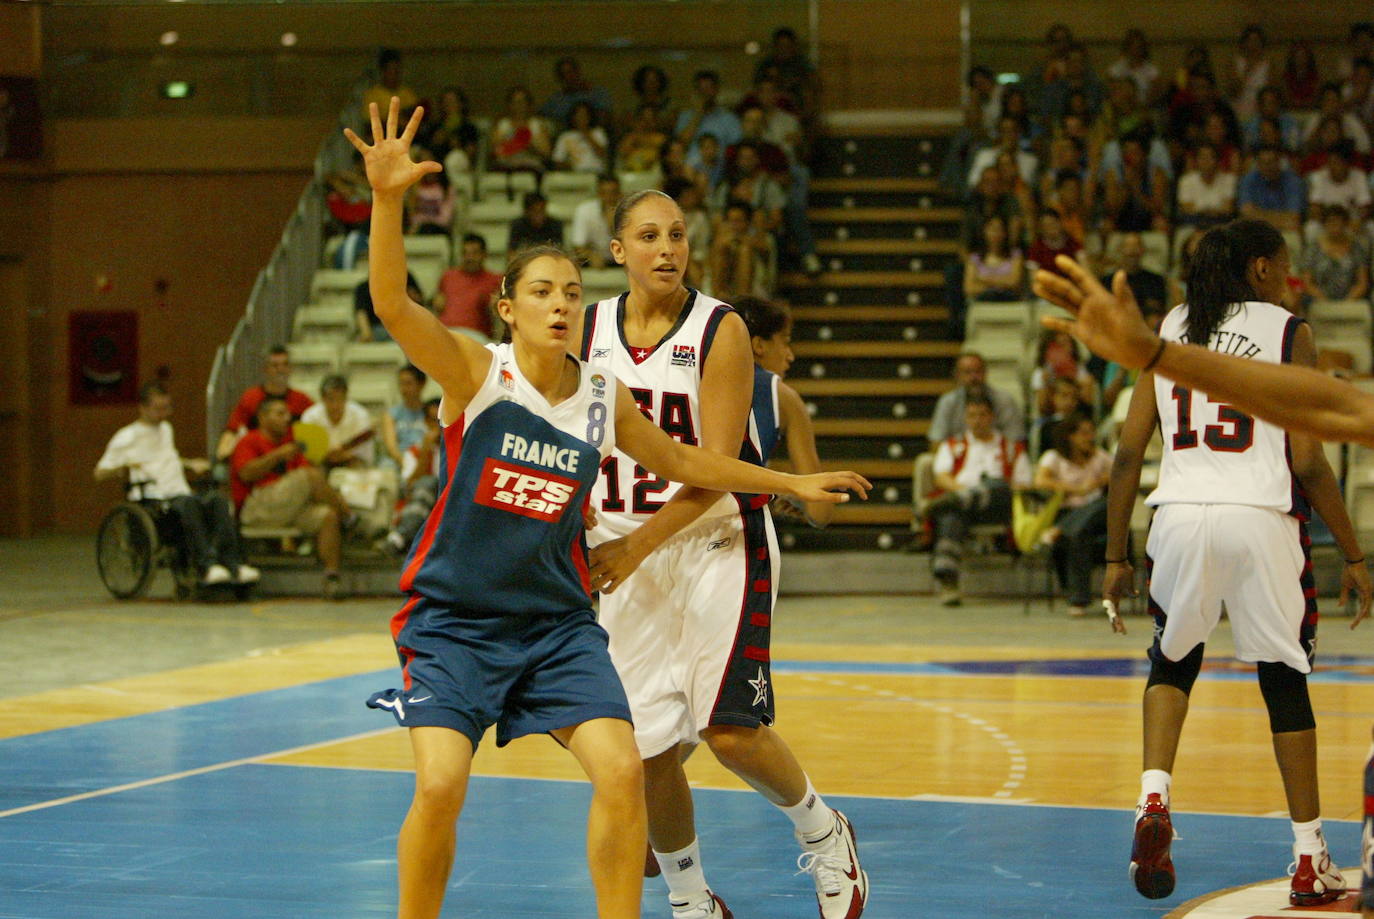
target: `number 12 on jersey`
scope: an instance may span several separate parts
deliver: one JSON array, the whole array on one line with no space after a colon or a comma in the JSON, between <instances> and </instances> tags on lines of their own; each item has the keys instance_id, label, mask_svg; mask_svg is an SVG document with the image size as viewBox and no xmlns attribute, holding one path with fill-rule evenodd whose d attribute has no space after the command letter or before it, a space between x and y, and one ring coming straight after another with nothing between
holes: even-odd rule
<instances>
[{"instance_id":1,"label":"number 12 on jersey","mask_svg":"<svg viewBox=\"0 0 1374 919\"><path fill-rule=\"evenodd\" d=\"M1253 445L1254 431L1254 419L1228 404L1209 399L1207 404L1217 406L1217 424L1209 424L1204 427L1201 442L1213 451L1238 453L1246 451ZM1177 430L1173 436L1173 450L1195 449L1199 444L1198 432L1193 425L1193 391L1176 384L1170 392L1176 404L1177 418Z\"/></svg>"}]
</instances>

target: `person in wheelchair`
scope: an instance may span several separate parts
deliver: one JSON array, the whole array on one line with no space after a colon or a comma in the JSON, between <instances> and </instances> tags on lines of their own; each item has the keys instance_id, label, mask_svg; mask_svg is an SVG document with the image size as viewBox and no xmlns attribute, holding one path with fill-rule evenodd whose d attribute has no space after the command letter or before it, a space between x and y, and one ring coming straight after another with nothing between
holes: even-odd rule
<instances>
[{"instance_id":1,"label":"person in wheelchair","mask_svg":"<svg viewBox=\"0 0 1374 919\"><path fill-rule=\"evenodd\" d=\"M259 570L246 564L234 520L227 500L216 488L194 493L187 480L185 469L199 476L209 471L206 459L183 459L176 448L172 426L168 419L172 412L172 399L163 383L155 381L145 384L139 391L139 418L115 432L93 472L97 481L117 479L125 482L129 499L144 504L155 504L175 517L181 538L203 584L250 584L259 580Z\"/></svg>"}]
</instances>

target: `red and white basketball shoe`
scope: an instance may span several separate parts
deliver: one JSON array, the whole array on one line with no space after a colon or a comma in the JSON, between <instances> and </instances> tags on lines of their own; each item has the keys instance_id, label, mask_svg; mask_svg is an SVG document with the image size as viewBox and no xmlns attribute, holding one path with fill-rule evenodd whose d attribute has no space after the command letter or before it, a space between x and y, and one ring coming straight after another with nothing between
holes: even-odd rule
<instances>
[{"instance_id":1,"label":"red and white basketball shoe","mask_svg":"<svg viewBox=\"0 0 1374 919\"><path fill-rule=\"evenodd\" d=\"M1289 872L1292 877L1290 893L1290 903L1295 906L1311 906L1329 903L1344 895L1346 887L1344 878L1331 861L1325 844L1317 855L1294 853L1294 861L1289 867Z\"/></svg>"},{"instance_id":2,"label":"red and white basketball shoe","mask_svg":"<svg viewBox=\"0 0 1374 919\"><path fill-rule=\"evenodd\" d=\"M814 881L821 919L858 919L866 905L869 889L868 876L859 863L855 835L851 824L841 812L834 810L835 824L831 832L821 839L813 842L797 837L804 851L798 858L798 866L802 873L809 873Z\"/></svg>"},{"instance_id":3,"label":"red and white basketball shoe","mask_svg":"<svg viewBox=\"0 0 1374 919\"><path fill-rule=\"evenodd\" d=\"M707 898L695 902L679 903L669 900L673 913L673 919L733 919L733 914L720 898L712 892L707 890Z\"/></svg>"},{"instance_id":4,"label":"red and white basketball shoe","mask_svg":"<svg viewBox=\"0 0 1374 919\"><path fill-rule=\"evenodd\" d=\"M1132 853L1129 873L1139 893L1147 898L1158 899L1169 896L1175 888L1175 874L1170 854L1173 831L1169 810L1159 794L1148 794L1144 803L1137 807Z\"/></svg>"}]
</instances>

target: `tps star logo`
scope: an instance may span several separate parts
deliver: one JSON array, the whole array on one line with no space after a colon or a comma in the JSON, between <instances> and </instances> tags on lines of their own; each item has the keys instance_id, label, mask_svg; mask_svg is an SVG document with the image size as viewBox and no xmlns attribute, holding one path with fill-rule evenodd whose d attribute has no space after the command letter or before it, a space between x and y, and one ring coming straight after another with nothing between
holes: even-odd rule
<instances>
[{"instance_id":1,"label":"tps star logo","mask_svg":"<svg viewBox=\"0 0 1374 919\"><path fill-rule=\"evenodd\" d=\"M768 681L760 666L757 678L746 681L754 688L756 695L751 705L756 706L762 704L767 705Z\"/></svg>"}]
</instances>

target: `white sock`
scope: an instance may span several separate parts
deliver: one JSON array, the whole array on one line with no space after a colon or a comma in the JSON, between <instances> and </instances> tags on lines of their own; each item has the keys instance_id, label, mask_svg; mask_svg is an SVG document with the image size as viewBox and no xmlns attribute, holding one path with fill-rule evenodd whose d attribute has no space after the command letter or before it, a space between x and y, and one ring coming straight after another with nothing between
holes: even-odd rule
<instances>
[{"instance_id":1,"label":"white sock","mask_svg":"<svg viewBox=\"0 0 1374 919\"><path fill-rule=\"evenodd\" d=\"M708 890L701 861L698 839L694 838L688 846L674 852L667 853L653 852L661 868L663 878L668 884L670 901L681 904L694 902L704 896Z\"/></svg>"},{"instance_id":2,"label":"white sock","mask_svg":"<svg viewBox=\"0 0 1374 919\"><path fill-rule=\"evenodd\" d=\"M788 806L778 805L779 809L791 820L798 835L805 841L815 842L829 834L835 826L834 814L815 790L808 776L805 793L796 805Z\"/></svg>"},{"instance_id":3,"label":"white sock","mask_svg":"<svg viewBox=\"0 0 1374 919\"><path fill-rule=\"evenodd\" d=\"M1141 791L1139 802L1143 803L1149 794L1159 794L1163 803L1168 805L1170 800L1171 775L1167 771L1156 769L1150 769L1143 772L1141 778Z\"/></svg>"},{"instance_id":4,"label":"white sock","mask_svg":"<svg viewBox=\"0 0 1374 919\"><path fill-rule=\"evenodd\" d=\"M1321 818L1302 823L1296 822L1291 823L1294 835L1297 854L1317 855L1325 848L1325 844L1321 828Z\"/></svg>"}]
</instances>

